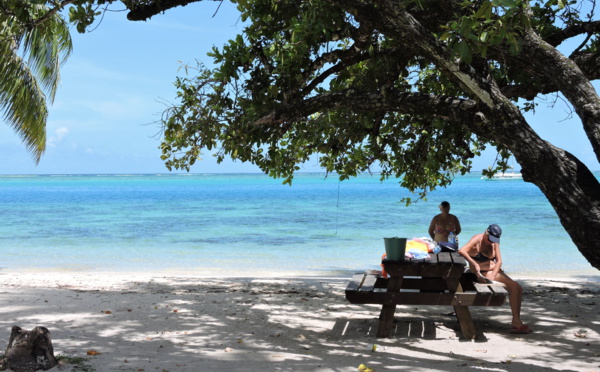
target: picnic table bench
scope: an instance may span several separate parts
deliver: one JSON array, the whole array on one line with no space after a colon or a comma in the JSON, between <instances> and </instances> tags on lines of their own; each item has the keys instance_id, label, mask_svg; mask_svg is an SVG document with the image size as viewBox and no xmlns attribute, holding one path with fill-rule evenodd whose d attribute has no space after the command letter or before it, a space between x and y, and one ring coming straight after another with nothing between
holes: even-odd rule
<instances>
[{"instance_id":1,"label":"picnic table bench","mask_svg":"<svg viewBox=\"0 0 600 372\"><path fill-rule=\"evenodd\" d=\"M393 326L394 314L397 305L442 305L453 306L464 337L468 339L474 339L477 333L468 306L501 306L505 301L508 294L502 284L486 284L475 282L470 277L463 275L466 267L466 260L457 253L445 253L434 254L428 259L396 261L383 260L382 263L390 278L383 278L380 274L368 273L355 274L345 290L346 297L349 302L355 304L382 304L377 333L377 337L388 337Z\"/></svg>"}]
</instances>

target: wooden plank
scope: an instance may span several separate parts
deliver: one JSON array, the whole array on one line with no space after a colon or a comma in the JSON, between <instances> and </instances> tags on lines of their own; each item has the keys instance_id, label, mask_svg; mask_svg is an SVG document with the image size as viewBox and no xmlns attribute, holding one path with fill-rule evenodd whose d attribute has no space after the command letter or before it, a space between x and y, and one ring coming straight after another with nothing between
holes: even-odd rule
<instances>
[{"instance_id":1,"label":"wooden plank","mask_svg":"<svg viewBox=\"0 0 600 372\"><path fill-rule=\"evenodd\" d=\"M476 289L472 280L463 276L460 278L460 282L461 286L465 292L470 291L476 291Z\"/></svg>"},{"instance_id":2,"label":"wooden plank","mask_svg":"<svg viewBox=\"0 0 600 372\"><path fill-rule=\"evenodd\" d=\"M445 280L448 288L450 292L454 293L457 292L462 292L463 290L458 277L446 277Z\"/></svg>"},{"instance_id":3,"label":"wooden plank","mask_svg":"<svg viewBox=\"0 0 600 372\"><path fill-rule=\"evenodd\" d=\"M443 252L438 254L432 254L430 259L420 260L391 261L385 260L382 261L386 271L392 276L426 276L430 277L437 276L443 277L450 276L461 276L466 265L466 261L456 253Z\"/></svg>"},{"instance_id":4,"label":"wooden plank","mask_svg":"<svg viewBox=\"0 0 600 372\"><path fill-rule=\"evenodd\" d=\"M383 264L385 269L391 277L403 275L401 276L420 276L419 271L420 273L420 266L418 263L402 262L395 262L391 261L383 260Z\"/></svg>"},{"instance_id":5,"label":"wooden plank","mask_svg":"<svg viewBox=\"0 0 600 372\"><path fill-rule=\"evenodd\" d=\"M396 306L395 303L391 305L386 305L382 306L382 309L380 313L378 329L376 335L376 337L380 338L384 338L389 337L391 329L393 328L393 323Z\"/></svg>"},{"instance_id":6,"label":"wooden plank","mask_svg":"<svg viewBox=\"0 0 600 372\"><path fill-rule=\"evenodd\" d=\"M455 306L454 309L461 328L462 333L464 338L471 340L475 339L477 335L476 327L475 326L468 307L464 306Z\"/></svg>"},{"instance_id":7,"label":"wooden plank","mask_svg":"<svg viewBox=\"0 0 600 372\"><path fill-rule=\"evenodd\" d=\"M487 284L481 283L474 283L478 295L473 305L474 306L498 306L502 305L505 301L508 293L502 285Z\"/></svg>"},{"instance_id":8,"label":"wooden plank","mask_svg":"<svg viewBox=\"0 0 600 372\"><path fill-rule=\"evenodd\" d=\"M353 291L357 291L361 286L363 282L366 275L365 273L355 273L346 288L346 292Z\"/></svg>"},{"instance_id":9,"label":"wooden plank","mask_svg":"<svg viewBox=\"0 0 600 372\"><path fill-rule=\"evenodd\" d=\"M455 295L451 293L431 292L427 292L423 293L419 292L409 292L391 293L383 293L385 299L384 303L400 305L451 305Z\"/></svg>"},{"instance_id":10,"label":"wooden plank","mask_svg":"<svg viewBox=\"0 0 600 372\"><path fill-rule=\"evenodd\" d=\"M509 294L504 286L505 285L496 284L494 284L489 286L492 291L493 291L495 295L502 295L506 296Z\"/></svg>"},{"instance_id":11,"label":"wooden plank","mask_svg":"<svg viewBox=\"0 0 600 372\"><path fill-rule=\"evenodd\" d=\"M476 301L478 294L474 292L470 292L466 293L465 292L461 292L459 293L455 293L453 298L452 305L455 306L473 306Z\"/></svg>"},{"instance_id":12,"label":"wooden plank","mask_svg":"<svg viewBox=\"0 0 600 372\"><path fill-rule=\"evenodd\" d=\"M442 252L438 254L437 253L437 257L438 263L442 263L453 264L454 262L449 252Z\"/></svg>"},{"instance_id":13,"label":"wooden plank","mask_svg":"<svg viewBox=\"0 0 600 372\"><path fill-rule=\"evenodd\" d=\"M377 275L367 274L369 275L365 275L362 285L359 289L360 292L371 292L374 290L377 279Z\"/></svg>"},{"instance_id":14,"label":"wooden plank","mask_svg":"<svg viewBox=\"0 0 600 372\"><path fill-rule=\"evenodd\" d=\"M448 289L446 283L442 278L434 277L425 277L423 278L404 278L402 285L402 289L419 290L430 290L443 291Z\"/></svg>"},{"instance_id":15,"label":"wooden plank","mask_svg":"<svg viewBox=\"0 0 600 372\"><path fill-rule=\"evenodd\" d=\"M398 295L401 287L402 287L403 277L391 277L388 283L387 292L372 293L375 295L382 295L383 301L377 303L382 303L383 305L380 313L378 329L375 337L389 337L390 332L393 327L393 323L396 305L393 301L388 301L389 298Z\"/></svg>"},{"instance_id":16,"label":"wooden plank","mask_svg":"<svg viewBox=\"0 0 600 372\"><path fill-rule=\"evenodd\" d=\"M433 293L409 292L361 292L357 291L346 293L346 297L349 302L355 304L371 304L394 305L452 305L454 298L454 294L437 292Z\"/></svg>"},{"instance_id":17,"label":"wooden plank","mask_svg":"<svg viewBox=\"0 0 600 372\"><path fill-rule=\"evenodd\" d=\"M416 305L441 305L464 306L500 306L506 301L506 291L501 287L497 286L493 286L497 293L490 290L482 292L469 291L453 293L435 292L407 292L404 288L399 292L394 292L384 291L380 292L366 291L346 291L346 297L349 302L357 304ZM404 281L409 281L409 279L404 279Z\"/></svg>"},{"instance_id":18,"label":"wooden plank","mask_svg":"<svg viewBox=\"0 0 600 372\"><path fill-rule=\"evenodd\" d=\"M381 296L386 292L366 292L354 291L346 292L346 298L350 303L355 304L382 304L385 300L385 296Z\"/></svg>"},{"instance_id":19,"label":"wooden plank","mask_svg":"<svg viewBox=\"0 0 600 372\"><path fill-rule=\"evenodd\" d=\"M486 294L491 296L493 292L490 289L488 284L474 282L474 285L477 292L481 294Z\"/></svg>"},{"instance_id":20,"label":"wooden plank","mask_svg":"<svg viewBox=\"0 0 600 372\"><path fill-rule=\"evenodd\" d=\"M380 276L379 276L375 284L375 288L387 288L388 286L389 280L388 278L384 278Z\"/></svg>"},{"instance_id":21,"label":"wooden plank","mask_svg":"<svg viewBox=\"0 0 600 372\"><path fill-rule=\"evenodd\" d=\"M451 253L450 254L452 259L455 265L464 266L468 265L466 259L457 252L453 252Z\"/></svg>"}]
</instances>

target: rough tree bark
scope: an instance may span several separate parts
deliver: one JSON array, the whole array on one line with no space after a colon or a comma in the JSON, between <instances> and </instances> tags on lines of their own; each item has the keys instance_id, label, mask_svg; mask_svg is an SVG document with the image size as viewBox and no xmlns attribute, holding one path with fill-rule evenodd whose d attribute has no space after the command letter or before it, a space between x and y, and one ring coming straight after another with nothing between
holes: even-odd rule
<instances>
[{"instance_id":1,"label":"rough tree bark","mask_svg":"<svg viewBox=\"0 0 600 372\"><path fill-rule=\"evenodd\" d=\"M13 326L5 355L5 366L15 372L33 372L39 370L48 370L57 365L57 361L54 355L50 332L47 328L39 326L30 331L25 330L17 326Z\"/></svg>"}]
</instances>

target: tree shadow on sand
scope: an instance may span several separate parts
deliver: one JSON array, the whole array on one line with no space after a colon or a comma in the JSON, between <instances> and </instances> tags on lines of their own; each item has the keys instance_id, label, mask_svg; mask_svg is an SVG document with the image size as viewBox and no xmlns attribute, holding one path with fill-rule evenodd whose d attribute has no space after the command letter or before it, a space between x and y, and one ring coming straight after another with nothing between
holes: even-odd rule
<instances>
[{"instance_id":1,"label":"tree shadow on sand","mask_svg":"<svg viewBox=\"0 0 600 372\"><path fill-rule=\"evenodd\" d=\"M197 371L202 369L232 371L355 371L360 363L376 370L464 371L473 368L494 371L590 371L600 369L600 326L596 301L600 292L600 284L533 280L521 281L525 288L523 316L536 332L529 335L514 335L509 333L510 311L508 306L470 308L479 333L477 343L461 339L455 318L447 315L453 308L440 306L421 307L399 306L396 312L396 326L392 337L384 339L375 338L380 306L374 305L352 305L345 300L344 289L349 279L290 278L276 279L198 279L164 277L159 280L127 282L117 288L90 289L90 283L80 287L26 288L20 286L0 288L0 331L0 349L7 345L11 325L29 328L39 325L49 328L52 333L55 351L63 355L87 357L96 371ZM574 332L582 327L587 330L587 338L574 337ZM89 349L98 352L96 356L86 356Z\"/></svg>"}]
</instances>

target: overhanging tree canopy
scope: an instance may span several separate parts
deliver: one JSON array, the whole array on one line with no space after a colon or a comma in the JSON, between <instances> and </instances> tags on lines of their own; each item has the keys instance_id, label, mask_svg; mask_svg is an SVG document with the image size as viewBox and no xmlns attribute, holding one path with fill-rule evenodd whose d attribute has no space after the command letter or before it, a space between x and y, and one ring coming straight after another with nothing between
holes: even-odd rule
<instances>
[{"instance_id":1,"label":"overhanging tree canopy","mask_svg":"<svg viewBox=\"0 0 600 372\"><path fill-rule=\"evenodd\" d=\"M600 241L595 237L600 229L600 183L578 158L540 138L523 117L523 112L534 108L539 95L560 94L568 101L579 118L597 157L600 161L600 99L591 83L600 73L598 43L600 24L595 13L596 0L483 0L475 1L429 0L235 0L247 26L243 34L211 54L218 67L212 71L199 65L197 76L177 78L180 103L166 110L164 117L163 157L168 167L188 169L204 149L217 150L217 156L252 162L272 176L291 178L295 170L312 156L318 156L321 166L345 179L376 165L384 177L398 177L402 186L423 194L436 187L449 185L455 173L469 172L472 158L488 145L497 146L505 160L510 152L516 157L525 180L538 186L548 199L579 250L593 266L600 269ZM129 20L144 20L172 8L204 0L120 0L129 10ZM72 3L71 18L81 32L93 21L97 4L109 4L117 0L68 0L50 3L58 9ZM583 41L565 56L556 47L578 36Z\"/></svg>"},{"instance_id":2,"label":"overhanging tree canopy","mask_svg":"<svg viewBox=\"0 0 600 372\"><path fill-rule=\"evenodd\" d=\"M600 184L580 159L540 138L523 117L523 112L534 108L536 95L560 93L567 99L580 119L596 154L600 160L600 100L591 82L600 74L597 36L600 26L594 15L595 1L440 1L342 0L300 1L236 1L247 25L243 35L211 54L218 66L215 70L199 69L197 76L177 78L180 103L165 112L163 156L169 167L188 168L199 157L201 149L218 149L219 158L229 157L254 163L274 177L290 177L300 164L317 155L323 168L347 178L376 165L384 177L400 177L402 186L422 193L450 183L454 174L470 171L471 160L489 143L516 157L525 180L536 184L546 196L578 248L593 266L600 269L600 244L595 233L600 227ZM586 40L569 57L559 52L557 46L582 34Z\"/></svg>"}]
</instances>

